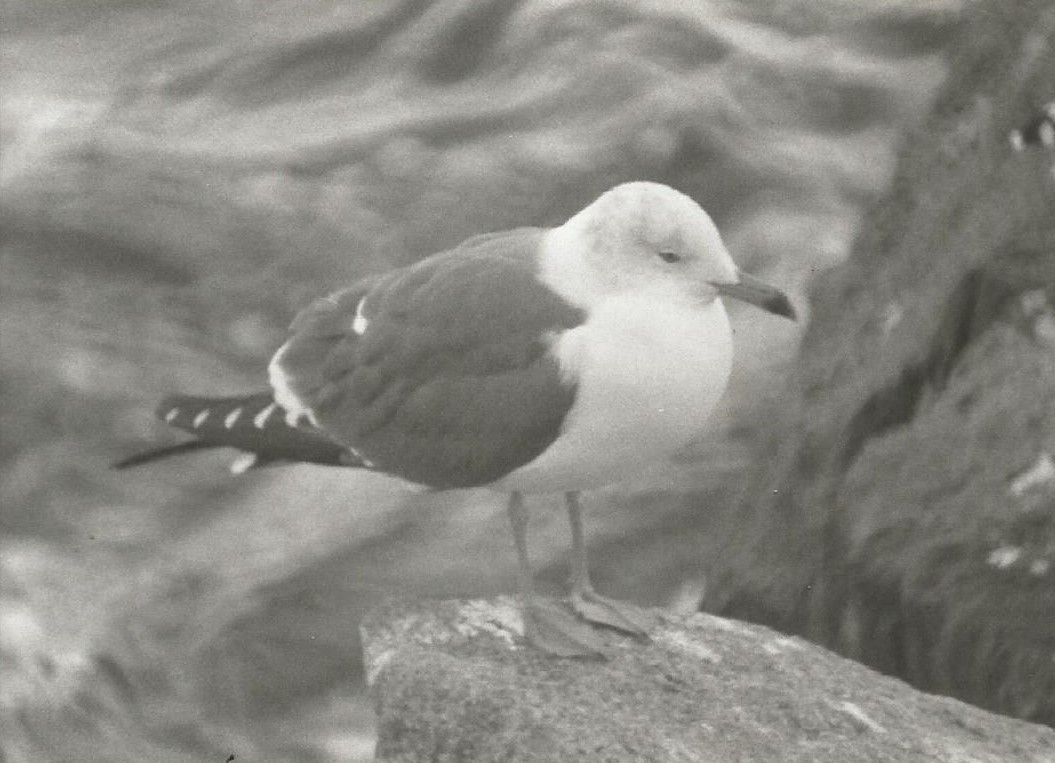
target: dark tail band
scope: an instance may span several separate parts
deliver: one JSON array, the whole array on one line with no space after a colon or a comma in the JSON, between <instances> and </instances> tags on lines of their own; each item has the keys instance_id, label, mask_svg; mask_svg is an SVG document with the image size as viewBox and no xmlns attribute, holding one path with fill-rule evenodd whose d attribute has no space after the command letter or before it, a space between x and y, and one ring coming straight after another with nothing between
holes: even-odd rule
<instances>
[{"instance_id":1,"label":"dark tail band","mask_svg":"<svg viewBox=\"0 0 1055 763\"><path fill-rule=\"evenodd\" d=\"M332 466L365 467L350 451L306 424L297 424L287 421L285 411L275 403L270 391L247 396L223 397L205 397L176 395L165 398L157 408L156 415L163 421L194 436L194 440L133 455L114 464L114 468L129 468L167 457L206 448L232 447L250 454L251 458L239 460L233 469L239 471L278 462L306 462Z\"/></svg>"}]
</instances>

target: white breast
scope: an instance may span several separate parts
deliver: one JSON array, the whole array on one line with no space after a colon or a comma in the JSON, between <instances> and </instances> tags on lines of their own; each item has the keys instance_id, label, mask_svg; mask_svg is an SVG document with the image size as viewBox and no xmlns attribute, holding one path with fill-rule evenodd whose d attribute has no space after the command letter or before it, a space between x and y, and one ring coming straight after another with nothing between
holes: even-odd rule
<instances>
[{"instance_id":1,"label":"white breast","mask_svg":"<svg viewBox=\"0 0 1055 763\"><path fill-rule=\"evenodd\" d=\"M616 482L667 458L699 433L725 389L732 365L732 337L727 315L719 299L708 305L660 304L637 294L609 298L591 312L586 323L559 336L551 347L567 377L577 383L576 399L559 437L542 455L493 484L496 488L529 492L552 492L593 488Z\"/></svg>"}]
</instances>

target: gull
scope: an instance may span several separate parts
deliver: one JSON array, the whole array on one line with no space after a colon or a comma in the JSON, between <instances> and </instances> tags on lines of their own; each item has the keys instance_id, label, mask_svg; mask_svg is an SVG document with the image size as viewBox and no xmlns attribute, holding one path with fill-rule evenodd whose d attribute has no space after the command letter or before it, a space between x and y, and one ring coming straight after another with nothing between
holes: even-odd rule
<instances>
[{"instance_id":1,"label":"gull","mask_svg":"<svg viewBox=\"0 0 1055 763\"><path fill-rule=\"evenodd\" d=\"M289 337L269 362L269 391L238 397L169 396L157 409L161 420L196 436L195 440L131 457L117 466L128 466L193 449L231 445L244 451L233 472L277 461L302 461L367 469L437 490L482 487L505 494L518 564L518 588L527 642L559 657L604 654L604 643L594 626L608 626L644 639L653 623L642 609L597 594L589 576L580 492L617 483L665 460L699 434L727 386L733 360L732 332L723 299L740 300L794 320L793 306L783 292L737 269L709 215L691 197L658 182L630 182L613 187L557 228L523 228L481 235L412 265L365 278L310 305L294 319ZM536 595L529 558L525 494L563 493L571 525L571 592L566 605Z\"/></svg>"}]
</instances>

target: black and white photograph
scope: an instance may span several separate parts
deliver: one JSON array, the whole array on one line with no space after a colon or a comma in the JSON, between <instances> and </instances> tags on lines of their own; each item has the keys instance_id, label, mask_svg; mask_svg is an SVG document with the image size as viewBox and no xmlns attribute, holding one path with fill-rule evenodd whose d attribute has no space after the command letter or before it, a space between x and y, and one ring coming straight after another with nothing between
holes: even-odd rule
<instances>
[{"instance_id":1,"label":"black and white photograph","mask_svg":"<svg viewBox=\"0 0 1055 763\"><path fill-rule=\"evenodd\" d=\"M1055 2L1038 0L3 0L0 28L0 763L1055 763Z\"/></svg>"}]
</instances>

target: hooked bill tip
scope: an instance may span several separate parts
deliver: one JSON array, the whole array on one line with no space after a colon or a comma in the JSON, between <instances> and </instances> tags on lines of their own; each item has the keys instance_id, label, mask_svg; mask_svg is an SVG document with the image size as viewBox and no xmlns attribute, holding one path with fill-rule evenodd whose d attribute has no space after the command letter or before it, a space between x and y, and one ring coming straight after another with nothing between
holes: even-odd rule
<instances>
[{"instance_id":1,"label":"hooked bill tip","mask_svg":"<svg viewBox=\"0 0 1055 763\"><path fill-rule=\"evenodd\" d=\"M797 321L797 314L788 296L781 290L747 273L739 272L739 279L734 282L711 281L710 283L720 295L748 303L773 314Z\"/></svg>"},{"instance_id":2,"label":"hooked bill tip","mask_svg":"<svg viewBox=\"0 0 1055 763\"><path fill-rule=\"evenodd\" d=\"M776 315L781 316L793 321L797 321L797 313L789 298L785 294L781 293L774 296L763 305L763 309Z\"/></svg>"}]
</instances>

